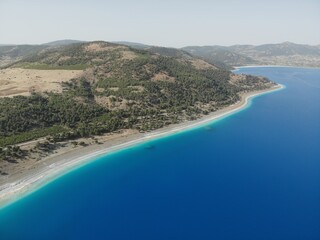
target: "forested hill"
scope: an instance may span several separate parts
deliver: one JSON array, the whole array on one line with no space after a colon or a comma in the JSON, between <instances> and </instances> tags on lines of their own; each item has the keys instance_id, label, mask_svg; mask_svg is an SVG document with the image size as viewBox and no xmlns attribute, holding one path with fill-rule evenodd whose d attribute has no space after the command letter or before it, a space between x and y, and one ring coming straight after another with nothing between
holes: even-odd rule
<instances>
[{"instance_id":1,"label":"forested hill","mask_svg":"<svg viewBox=\"0 0 320 240\"><path fill-rule=\"evenodd\" d=\"M55 141L59 141L101 134L121 129L131 128L146 131L159 128L169 124L197 118L238 101L240 92L269 88L275 84L264 78L241 75L237 75L188 54L163 54L159 52L133 49L127 46L104 42L91 42L74 44L57 48L46 49L12 64L6 68L0 71L4 72L22 68L30 74L35 70L38 75L40 71L56 73L59 78L60 71L79 71L82 73L72 79L61 83L61 92L41 91L41 87L33 89L27 96L20 96L0 98L0 146L10 145L36 138L50 135ZM164 52L172 53L172 50L160 49ZM37 75L36 82L42 80ZM14 80L19 83L20 78Z\"/></svg>"}]
</instances>

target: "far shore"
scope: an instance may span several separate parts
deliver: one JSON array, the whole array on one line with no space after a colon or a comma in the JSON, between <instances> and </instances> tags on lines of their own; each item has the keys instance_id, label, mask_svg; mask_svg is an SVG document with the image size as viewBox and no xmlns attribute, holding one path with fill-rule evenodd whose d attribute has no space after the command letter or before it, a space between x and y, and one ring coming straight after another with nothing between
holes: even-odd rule
<instances>
[{"instance_id":1,"label":"far shore","mask_svg":"<svg viewBox=\"0 0 320 240\"><path fill-rule=\"evenodd\" d=\"M233 71L238 70L244 68L272 68L276 67L283 68L302 68L315 69L319 69L320 67L315 67L299 66L282 65L244 65L242 66L233 66L234 70L231 71Z\"/></svg>"},{"instance_id":2,"label":"far shore","mask_svg":"<svg viewBox=\"0 0 320 240\"><path fill-rule=\"evenodd\" d=\"M52 156L47 157L42 164L40 164L26 172L18 174L14 176L9 176L5 182L0 184L0 209L8 205L34 191L62 175L84 165L92 162L102 156L133 146L170 135L203 126L211 123L215 120L222 118L244 109L253 97L282 89L283 85L278 84L272 88L260 91L241 94L241 100L236 103L225 108L212 113L199 119L193 121L189 121L171 125L148 133L140 133L136 132L114 138L102 144L97 144L86 147L75 149Z\"/></svg>"}]
</instances>

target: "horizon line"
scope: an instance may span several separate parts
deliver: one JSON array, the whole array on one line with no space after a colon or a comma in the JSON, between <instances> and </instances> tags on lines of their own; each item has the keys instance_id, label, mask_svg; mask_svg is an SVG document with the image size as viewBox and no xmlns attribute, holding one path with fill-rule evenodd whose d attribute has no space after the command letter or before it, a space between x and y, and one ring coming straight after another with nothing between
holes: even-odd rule
<instances>
[{"instance_id":1,"label":"horizon line","mask_svg":"<svg viewBox=\"0 0 320 240\"><path fill-rule=\"evenodd\" d=\"M100 42L98 41L105 42L122 44L125 43L140 44L142 45L159 47L174 48L178 49L186 47L192 47L196 46L199 47L216 46L227 47L243 45L253 46L272 45L290 43L290 44L305 45L311 46L318 47L320 46L320 42L319 44L317 44L299 43L290 41L276 42L272 42L259 44L241 43L229 44L225 45L221 44L190 44L178 47L161 45L156 44L152 44L141 42L136 41L118 40L104 40L100 39L94 40L83 40L73 39L69 38L71 39L60 39L46 42L42 43L0 43L0 46L14 46L31 45L29 46L36 45L45 45L56 42L63 41L78 41L79 43Z\"/></svg>"}]
</instances>

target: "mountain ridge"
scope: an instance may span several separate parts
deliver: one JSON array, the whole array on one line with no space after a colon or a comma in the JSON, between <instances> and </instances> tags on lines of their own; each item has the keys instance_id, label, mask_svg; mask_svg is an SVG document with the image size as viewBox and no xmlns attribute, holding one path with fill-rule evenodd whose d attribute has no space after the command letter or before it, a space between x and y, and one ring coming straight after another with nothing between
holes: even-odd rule
<instances>
[{"instance_id":1,"label":"mountain ridge","mask_svg":"<svg viewBox=\"0 0 320 240\"><path fill-rule=\"evenodd\" d=\"M320 45L297 44L289 41L281 43L277 43L257 45L240 45L240 44L229 46L214 45L198 46L188 46L181 48L166 48L158 46L147 45L142 43L123 41L111 42L113 43L128 46L135 49L142 50L148 50L155 53L164 54L165 50L169 55L169 50L178 54L178 50L182 50L186 53L191 54L208 62L217 66L227 69L232 69L233 66L252 65L279 65L315 67L320 67ZM85 43L85 41L65 39L36 45L29 44L19 45L9 45L11 44L0 45L0 67L1 67L19 60L29 55L31 55L46 49L76 44Z\"/></svg>"},{"instance_id":2,"label":"mountain ridge","mask_svg":"<svg viewBox=\"0 0 320 240\"><path fill-rule=\"evenodd\" d=\"M189 46L182 48L184 50L198 57L202 57L208 61L214 59L222 62L230 66L255 65L281 65L307 67L320 67L320 49L318 46L314 46L303 44L298 44L290 42L284 42L276 44L250 45L216 46L218 45L208 46Z\"/></svg>"},{"instance_id":3,"label":"mountain ridge","mask_svg":"<svg viewBox=\"0 0 320 240\"><path fill-rule=\"evenodd\" d=\"M84 43L88 41L75 40L71 39L64 39L62 40L58 40L54 41L41 44L41 45L52 46L61 46L73 44L78 43Z\"/></svg>"}]
</instances>

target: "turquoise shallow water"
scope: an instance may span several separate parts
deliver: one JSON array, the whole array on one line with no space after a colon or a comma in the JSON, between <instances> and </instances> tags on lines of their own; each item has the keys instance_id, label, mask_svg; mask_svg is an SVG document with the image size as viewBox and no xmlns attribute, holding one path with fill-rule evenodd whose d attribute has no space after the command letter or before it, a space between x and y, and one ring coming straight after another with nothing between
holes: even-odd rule
<instances>
[{"instance_id":1,"label":"turquoise shallow water","mask_svg":"<svg viewBox=\"0 0 320 240\"><path fill-rule=\"evenodd\" d=\"M0 211L0 239L143 239L320 239L320 69L284 68L245 68L238 71L266 76L275 81L286 85L286 89L255 98L250 106L244 110L207 126L139 145L99 159L92 163L63 176L30 195L5 208Z\"/></svg>"}]
</instances>

